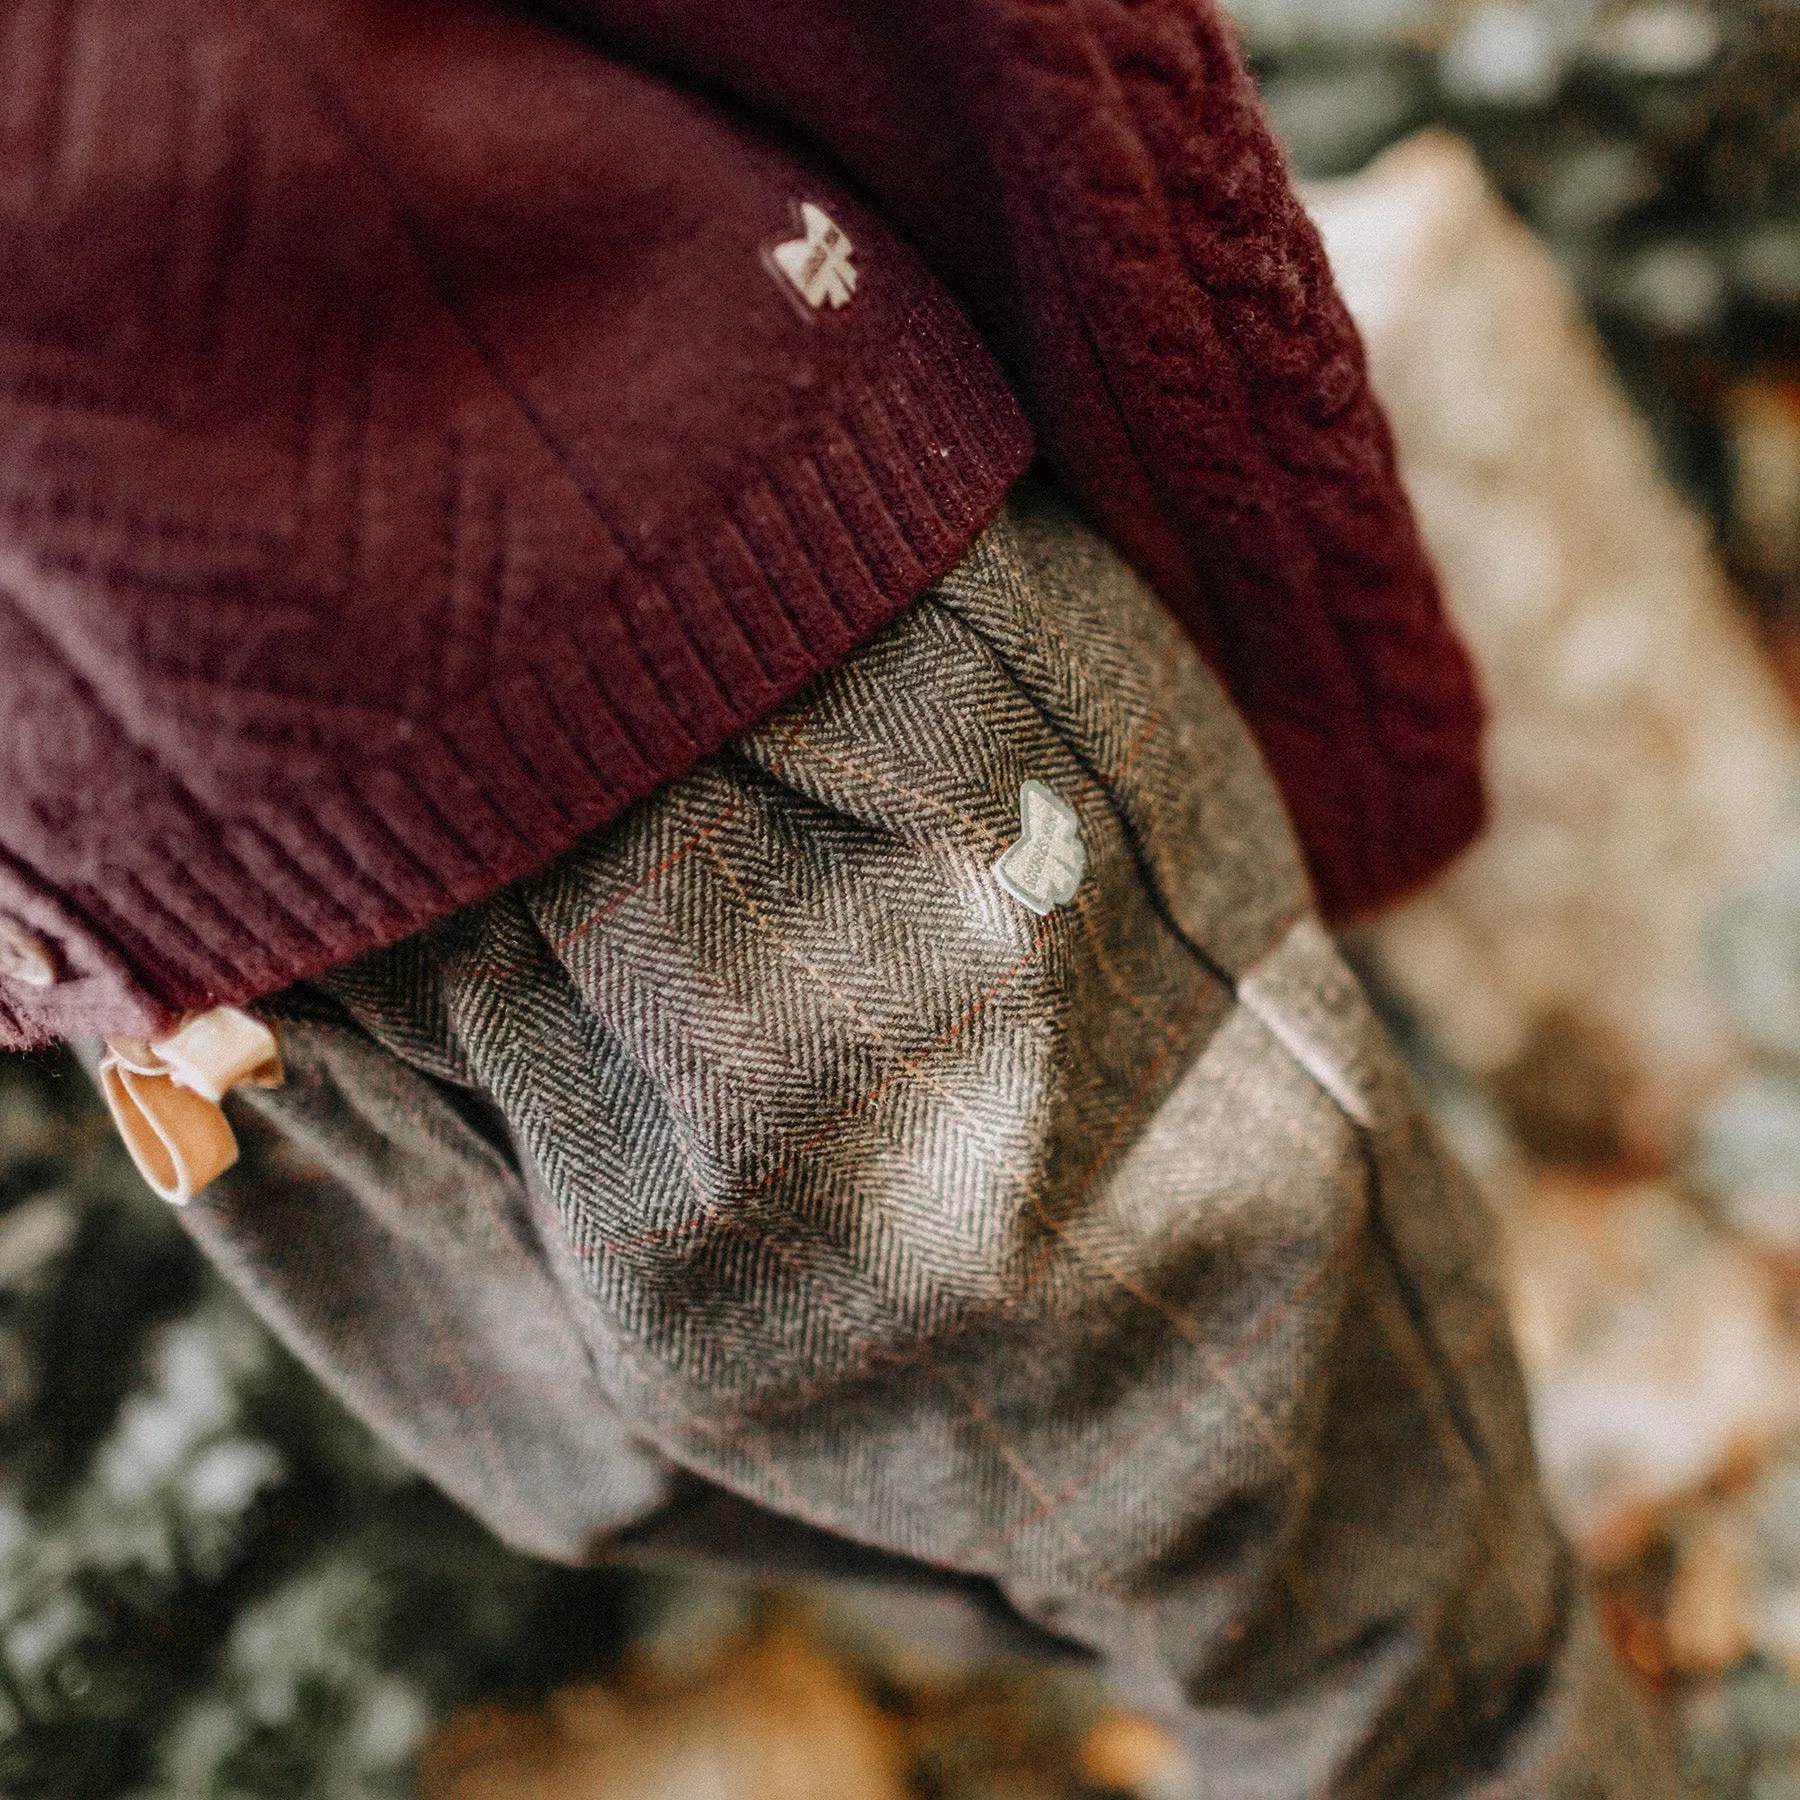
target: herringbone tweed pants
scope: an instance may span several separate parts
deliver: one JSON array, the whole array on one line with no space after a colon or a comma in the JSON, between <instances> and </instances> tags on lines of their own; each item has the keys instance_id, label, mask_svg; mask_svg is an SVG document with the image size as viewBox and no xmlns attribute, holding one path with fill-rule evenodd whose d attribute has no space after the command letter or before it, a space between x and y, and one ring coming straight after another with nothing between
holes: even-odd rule
<instances>
[{"instance_id":1,"label":"herringbone tweed pants","mask_svg":"<svg viewBox=\"0 0 1800 1800\"><path fill-rule=\"evenodd\" d=\"M1384 1036L1320 926L1271 783L1234 712L1165 614L1111 551L1042 489L1026 484L957 570L807 695L533 878L277 1003L290 1080L232 1101L245 1160L186 1214L201 1241L323 1378L410 1459L512 1542L568 1559L646 1543L741 1552L759 1567L867 1561L1005 1599L1041 1628L1104 1654L1123 1683L1179 1722L1210 1795L1660 1795L1667 1777L1540 1502L1483 1210L1431 1134ZM1072 899L1040 914L997 877L1030 780L1074 811L1087 864Z\"/></svg>"}]
</instances>

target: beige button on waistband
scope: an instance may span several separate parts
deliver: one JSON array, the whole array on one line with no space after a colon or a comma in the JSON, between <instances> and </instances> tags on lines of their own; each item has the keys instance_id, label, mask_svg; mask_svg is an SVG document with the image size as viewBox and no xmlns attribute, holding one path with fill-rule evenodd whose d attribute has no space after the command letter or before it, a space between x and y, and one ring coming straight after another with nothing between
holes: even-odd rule
<instances>
[{"instance_id":1,"label":"beige button on waistband","mask_svg":"<svg viewBox=\"0 0 1800 1800\"><path fill-rule=\"evenodd\" d=\"M182 1205L237 1161L239 1146L219 1103L227 1092L239 1086L277 1087L284 1078L277 1039L268 1024L237 1008L219 1008L186 1018L177 1030L155 1041L109 1040L100 1067L102 1090L117 1127L142 1176L159 1196Z\"/></svg>"},{"instance_id":2,"label":"beige button on waistband","mask_svg":"<svg viewBox=\"0 0 1800 1800\"><path fill-rule=\"evenodd\" d=\"M59 978L54 958L44 940L10 915L0 914L0 980L13 981L34 988L44 989L54 986Z\"/></svg>"}]
</instances>

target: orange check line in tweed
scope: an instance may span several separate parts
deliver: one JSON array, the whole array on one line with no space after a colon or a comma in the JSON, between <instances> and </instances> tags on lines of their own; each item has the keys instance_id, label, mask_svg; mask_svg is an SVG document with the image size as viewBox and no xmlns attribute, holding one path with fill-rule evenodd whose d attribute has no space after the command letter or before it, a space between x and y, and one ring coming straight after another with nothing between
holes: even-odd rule
<instances>
[{"instance_id":1,"label":"orange check line in tweed","mask_svg":"<svg viewBox=\"0 0 1800 1800\"><path fill-rule=\"evenodd\" d=\"M749 795L742 791L702 826L641 875L549 945L553 953L561 955L596 928L614 912L680 865L689 855L718 835L742 810ZM447 971L465 979L495 979L521 973L528 965L515 962L490 965L454 963L447 965ZM816 700L797 718L784 737L779 751L768 767L771 776L780 773L808 718L818 705Z\"/></svg>"},{"instance_id":2,"label":"orange check line in tweed","mask_svg":"<svg viewBox=\"0 0 1800 1800\"><path fill-rule=\"evenodd\" d=\"M1021 1517L1005 1530L979 1542L964 1553L968 1560L989 1556L1078 1497L1114 1467L1131 1456L1142 1443L1165 1428L1170 1421L1197 1403L1211 1388L1180 1392L1169 1405L1158 1410L1136 1433L1118 1443L1055 1496L1052 1502ZM1362 1237L1363 1223L1361 1216L1339 1236L1317 1269L1264 1312L1252 1326L1218 1359L1222 1368L1235 1365L1297 1309L1314 1297L1335 1273L1345 1254Z\"/></svg>"},{"instance_id":3,"label":"orange check line in tweed","mask_svg":"<svg viewBox=\"0 0 1800 1800\"><path fill-rule=\"evenodd\" d=\"M1054 1257L1057 1239L1052 1236L1043 1241L1019 1285L997 1300L970 1312L945 1330L923 1336L904 1351L872 1345L831 1373L770 1398L733 1403L743 1420L758 1419L804 1407L844 1382L879 1365L891 1371L911 1367L937 1354L997 1311L1014 1307L1033 1290ZM1150 1059L1099 1148L1072 1184L1076 1193L1086 1191L1120 1139L1138 1119L1155 1092L1158 1076L1171 1051L1204 1009L1204 995L1169 1028L1161 1045ZM1035 1183L1024 1196L1035 1209L1042 1203ZM737 1427L722 1422L713 1429L728 1437ZM1283 1249L1298 1234L1298 1226L1274 1248Z\"/></svg>"},{"instance_id":4,"label":"orange check line in tweed","mask_svg":"<svg viewBox=\"0 0 1800 1800\"><path fill-rule=\"evenodd\" d=\"M927 1059L955 1041L1034 958L1051 933L1054 924L1047 918L1022 956L1000 976L939 1037L897 1067L810 1134L744 1192L725 1201L711 1201L691 1218L609 1245L596 1246L589 1256L608 1249L614 1253L654 1245L667 1245L689 1237L728 1209L755 1198L847 1122L877 1101L898 1082L915 1072Z\"/></svg>"}]
</instances>

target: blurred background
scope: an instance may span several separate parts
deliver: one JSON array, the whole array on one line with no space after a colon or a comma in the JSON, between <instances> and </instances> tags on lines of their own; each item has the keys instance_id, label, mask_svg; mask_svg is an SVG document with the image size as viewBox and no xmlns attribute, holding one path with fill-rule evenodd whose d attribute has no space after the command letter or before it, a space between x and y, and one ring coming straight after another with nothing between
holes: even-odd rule
<instances>
[{"instance_id":1,"label":"blurred background","mask_svg":"<svg viewBox=\"0 0 1800 1800\"><path fill-rule=\"evenodd\" d=\"M1415 501L1492 701L1493 834L1448 879L1350 949L1497 1214L1545 1474L1622 1658L1671 1709L1691 1794L1800 1800L1800 714L1800 4L1793 0L1229 0L1366 339ZM935 1796L955 1800L1192 1792L1192 1776L1155 1728L1110 1710L1082 1672L977 1660L924 1614L865 1593L769 1594L697 1574L557 1570L507 1553L373 1445L222 1291L132 1172L72 1062L0 1058L0 1793L15 1800L429 1796L436 1800Z\"/></svg>"}]
</instances>

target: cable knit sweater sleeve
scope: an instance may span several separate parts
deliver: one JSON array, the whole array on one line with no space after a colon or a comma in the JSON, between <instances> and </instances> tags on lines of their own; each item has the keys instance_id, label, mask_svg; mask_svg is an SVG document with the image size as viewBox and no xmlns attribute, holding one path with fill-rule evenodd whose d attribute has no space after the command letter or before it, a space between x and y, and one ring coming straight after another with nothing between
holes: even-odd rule
<instances>
[{"instance_id":1,"label":"cable knit sweater sleeve","mask_svg":"<svg viewBox=\"0 0 1800 1800\"><path fill-rule=\"evenodd\" d=\"M821 141L907 232L962 300L1023 390L1042 446L1076 495L1161 592L1227 679L1285 790L1327 912L1339 918L1377 907L1428 877L1476 833L1482 821L1479 698L1398 481L1389 431L1369 387L1361 346L1255 93L1230 23L1211 0L785 0L739 9L704 0L566 0L564 21Z\"/></svg>"}]
</instances>

